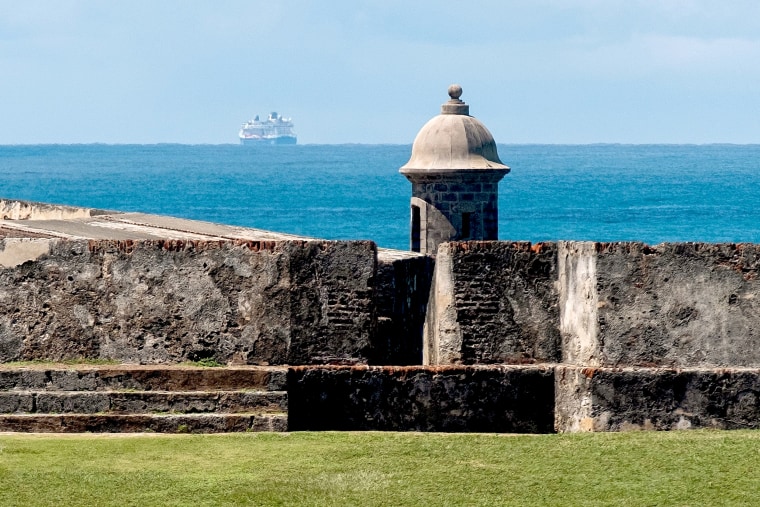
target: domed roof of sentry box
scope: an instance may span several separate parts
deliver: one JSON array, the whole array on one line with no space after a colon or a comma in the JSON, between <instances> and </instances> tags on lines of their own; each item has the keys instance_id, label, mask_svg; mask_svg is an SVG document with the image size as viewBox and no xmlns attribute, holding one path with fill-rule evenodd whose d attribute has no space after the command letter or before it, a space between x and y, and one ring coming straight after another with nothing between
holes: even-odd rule
<instances>
[{"instance_id":1,"label":"domed roof of sentry box","mask_svg":"<svg viewBox=\"0 0 760 507\"><path fill-rule=\"evenodd\" d=\"M502 163L498 156L496 144L490 132L480 121L469 115L469 106L459 99L462 93L461 86L454 84L448 88L450 100L442 105L440 115L434 117L423 126L414 140L411 158L400 170L401 174L429 173L468 170L482 171L495 170L506 174L511 169Z\"/></svg>"}]
</instances>

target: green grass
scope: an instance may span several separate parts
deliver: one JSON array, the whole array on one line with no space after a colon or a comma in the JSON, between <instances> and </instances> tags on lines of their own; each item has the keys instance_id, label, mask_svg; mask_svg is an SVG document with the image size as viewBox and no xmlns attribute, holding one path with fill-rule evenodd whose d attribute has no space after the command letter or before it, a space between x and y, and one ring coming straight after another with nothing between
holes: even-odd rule
<instances>
[{"instance_id":1,"label":"green grass","mask_svg":"<svg viewBox=\"0 0 760 507\"><path fill-rule=\"evenodd\" d=\"M217 367L221 367L226 366L212 358L205 358L195 361L187 361L180 364L187 366L214 368Z\"/></svg>"},{"instance_id":2,"label":"green grass","mask_svg":"<svg viewBox=\"0 0 760 507\"><path fill-rule=\"evenodd\" d=\"M555 505L559 506L630 505L757 505L760 500L760 432L685 431L664 433L650 432L614 434L536 435L515 436L389 433L325 433L141 436L78 435L74 436L0 435L0 506L68 505L128 506L181 505L355 505L359 506L438 505Z\"/></svg>"}]
</instances>

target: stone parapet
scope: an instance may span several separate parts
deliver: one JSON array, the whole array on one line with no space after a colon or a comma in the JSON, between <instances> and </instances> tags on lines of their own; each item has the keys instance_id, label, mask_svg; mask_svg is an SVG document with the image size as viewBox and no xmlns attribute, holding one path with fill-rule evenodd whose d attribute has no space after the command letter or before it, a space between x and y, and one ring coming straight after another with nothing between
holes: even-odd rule
<instances>
[{"instance_id":1,"label":"stone parapet","mask_svg":"<svg viewBox=\"0 0 760 507\"><path fill-rule=\"evenodd\" d=\"M89 217L111 213L117 213L97 209L41 203L30 201L12 200L0 198L0 220L49 220L54 219L63 220Z\"/></svg>"},{"instance_id":2,"label":"stone parapet","mask_svg":"<svg viewBox=\"0 0 760 507\"><path fill-rule=\"evenodd\" d=\"M20 240L0 238L0 257L8 261L0 269L0 362L30 360L106 359L130 363L163 364L212 358L221 363L248 364L365 363L375 327L373 278L376 270L376 246L370 242L289 241L77 240L51 239Z\"/></svg>"},{"instance_id":3,"label":"stone parapet","mask_svg":"<svg viewBox=\"0 0 760 507\"><path fill-rule=\"evenodd\" d=\"M313 240L257 230L136 213L111 213L35 203L0 201L0 395L1 429L35 428L47 431L130 431L142 428L169 431L191 428L200 431L285 429L285 389L290 393L290 429L347 429L526 432L758 427L760 419L760 246L747 244L667 244L571 242L543 243L480 241L442 243L434 256L378 249L372 242ZM144 366L76 367L19 366L15 361L71 361L92 359L134 363ZM419 187L445 203L444 193L464 192L455 181L432 180ZM233 366L205 374L175 364L206 359ZM157 416L150 411L204 412L178 418ZM246 394L252 382L265 394ZM254 365L283 365L278 369L255 369ZM264 412L252 419L241 411ZM487 191L484 182L471 191Z\"/></svg>"},{"instance_id":4,"label":"stone parapet","mask_svg":"<svg viewBox=\"0 0 760 507\"><path fill-rule=\"evenodd\" d=\"M640 243L561 242L556 243L454 242L441 245L437 254L425 330L424 355L427 364L466 364L540 362L562 362L582 366L700 367L760 367L760 281L757 276L760 265L760 246L748 244L717 244L681 243L650 246Z\"/></svg>"},{"instance_id":5,"label":"stone parapet","mask_svg":"<svg viewBox=\"0 0 760 507\"><path fill-rule=\"evenodd\" d=\"M667 243L655 246L636 243L559 242L559 259L563 361L584 366L656 366L682 368L760 367L760 279L760 245L746 244Z\"/></svg>"},{"instance_id":6,"label":"stone parapet","mask_svg":"<svg viewBox=\"0 0 760 507\"><path fill-rule=\"evenodd\" d=\"M525 242L454 242L441 245L438 251L425 328L424 356L425 364L469 364L502 363L512 364L556 362L561 358L559 326L559 296L557 288L557 246L552 243L533 244Z\"/></svg>"}]
</instances>

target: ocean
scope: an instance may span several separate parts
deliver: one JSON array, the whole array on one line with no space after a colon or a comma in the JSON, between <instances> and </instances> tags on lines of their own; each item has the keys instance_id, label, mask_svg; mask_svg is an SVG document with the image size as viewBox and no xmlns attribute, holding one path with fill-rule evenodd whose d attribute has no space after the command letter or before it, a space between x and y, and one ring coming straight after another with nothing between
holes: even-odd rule
<instances>
[{"instance_id":1,"label":"ocean","mask_svg":"<svg viewBox=\"0 0 760 507\"><path fill-rule=\"evenodd\" d=\"M408 249L410 184L397 170L410 158L411 145L303 145L290 146L168 145L24 145L0 146L0 197L127 211L140 211L258 228L329 239L371 239L383 247ZM499 199L500 239L537 241L566 239L608 241L636 240L654 244L666 241L760 242L760 145L599 145L498 145L500 159L513 170L501 181Z\"/></svg>"}]
</instances>

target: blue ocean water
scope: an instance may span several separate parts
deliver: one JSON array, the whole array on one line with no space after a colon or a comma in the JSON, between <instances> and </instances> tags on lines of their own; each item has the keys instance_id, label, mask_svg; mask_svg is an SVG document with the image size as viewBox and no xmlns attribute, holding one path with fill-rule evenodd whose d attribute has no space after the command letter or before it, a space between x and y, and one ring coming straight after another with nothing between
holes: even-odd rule
<instances>
[{"instance_id":1,"label":"blue ocean water","mask_svg":"<svg viewBox=\"0 0 760 507\"><path fill-rule=\"evenodd\" d=\"M193 145L22 145L0 147L0 197L130 211L142 211L333 239L370 239L385 247L408 249L410 184L397 171L409 158L411 145L307 145L285 146ZM513 169L500 183L500 239L538 241L564 239L600 240L637 240L654 244L665 241L760 242L760 145L499 145L499 157Z\"/></svg>"}]
</instances>

